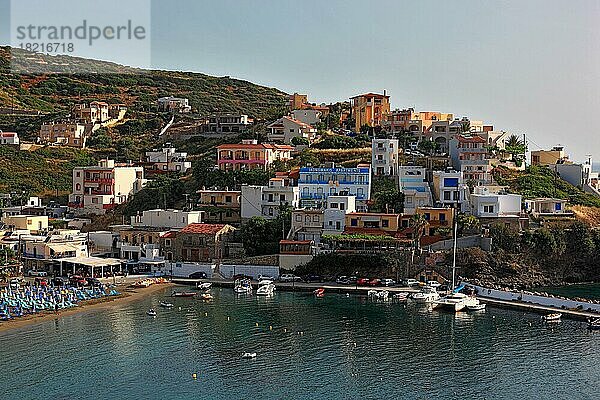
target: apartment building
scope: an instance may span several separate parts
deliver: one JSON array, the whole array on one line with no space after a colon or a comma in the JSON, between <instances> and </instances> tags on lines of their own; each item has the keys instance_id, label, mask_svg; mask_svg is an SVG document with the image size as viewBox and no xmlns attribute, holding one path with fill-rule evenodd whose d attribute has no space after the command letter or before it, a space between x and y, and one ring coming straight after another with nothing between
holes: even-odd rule
<instances>
[{"instance_id":1,"label":"apartment building","mask_svg":"<svg viewBox=\"0 0 600 400\"><path fill-rule=\"evenodd\" d=\"M390 132L409 132L418 137L422 136L425 132L429 132L433 123L439 121L451 121L454 119L454 115L450 113L444 113L429 111L415 112L413 108L401 109L397 109L391 112L384 125L385 129Z\"/></svg>"},{"instance_id":2,"label":"apartment building","mask_svg":"<svg viewBox=\"0 0 600 400\"><path fill-rule=\"evenodd\" d=\"M76 120L79 120L87 124L101 124L110 121L118 121L123 119L128 108L123 104L109 104L105 102L95 101L88 104L76 104L71 111L71 117Z\"/></svg>"},{"instance_id":3,"label":"apartment building","mask_svg":"<svg viewBox=\"0 0 600 400\"><path fill-rule=\"evenodd\" d=\"M321 118L323 113L319 109L305 108L303 109L298 109L292 110L291 114L291 118L306 124L313 126L321 122Z\"/></svg>"},{"instance_id":4,"label":"apartment building","mask_svg":"<svg viewBox=\"0 0 600 400\"><path fill-rule=\"evenodd\" d=\"M233 240L233 236L235 229L233 226L225 224L202 224L194 223L185 227L179 231L171 231L161 236L160 243L164 255L167 260L179 262L209 262L219 260L229 256L229 248L228 244Z\"/></svg>"},{"instance_id":5,"label":"apartment building","mask_svg":"<svg viewBox=\"0 0 600 400\"><path fill-rule=\"evenodd\" d=\"M324 221L323 230L323 234L328 235L338 235L344 232L345 228L346 214L356 212L356 200L355 196L329 196L327 200L327 207L323 213Z\"/></svg>"},{"instance_id":6,"label":"apartment building","mask_svg":"<svg viewBox=\"0 0 600 400\"><path fill-rule=\"evenodd\" d=\"M210 115L206 118L206 122L199 126L199 133L211 133L218 134L241 133L246 132L253 122L253 119L244 114L237 114L230 113L226 114L214 114Z\"/></svg>"},{"instance_id":7,"label":"apartment building","mask_svg":"<svg viewBox=\"0 0 600 400\"><path fill-rule=\"evenodd\" d=\"M270 178L268 186L244 185L241 188L241 217L243 221L256 216L260 216L269 219L273 219L277 217L281 206L285 206L294 208L298 206L299 202L299 188L292 185L292 181L289 178L281 177Z\"/></svg>"},{"instance_id":8,"label":"apartment building","mask_svg":"<svg viewBox=\"0 0 600 400\"><path fill-rule=\"evenodd\" d=\"M144 172L142 167L136 167L128 165L116 165L114 160L104 159L99 161L98 166L84 167L75 167L73 171L73 190L69 197L69 207L77 214L102 214L118 205L126 202L130 196L142 189L146 182L144 178Z\"/></svg>"},{"instance_id":9,"label":"apartment building","mask_svg":"<svg viewBox=\"0 0 600 400\"><path fill-rule=\"evenodd\" d=\"M145 162L143 165L147 174L153 174L169 172L174 172L185 173L191 169L191 162L187 160L187 152L179 152L173 147L164 147L163 149L146 152Z\"/></svg>"},{"instance_id":10,"label":"apartment building","mask_svg":"<svg viewBox=\"0 0 600 400\"><path fill-rule=\"evenodd\" d=\"M490 161L491 155L488 150L486 140L479 136L475 135L455 135L450 141L450 156L453 166L457 171L461 172L465 181L472 181L477 185L482 185L491 184L493 180L491 172L492 166Z\"/></svg>"},{"instance_id":11,"label":"apartment building","mask_svg":"<svg viewBox=\"0 0 600 400\"><path fill-rule=\"evenodd\" d=\"M382 126L387 119L390 112L390 96L388 96L385 94L367 93L355 96L350 99L352 114L355 120L355 132L359 132L364 125L371 127Z\"/></svg>"},{"instance_id":12,"label":"apartment building","mask_svg":"<svg viewBox=\"0 0 600 400\"><path fill-rule=\"evenodd\" d=\"M52 271L55 260L74 257L88 257L87 239L87 235L81 233L77 230L56 230L50 235L28 236L21 237L21 257L25 270L31 269L45 271Z\"/></svg>"},{"instance_id":13,"label":"apartment building","mask_svg":"<svg viewBox=\"0 0 600 400\"><path fill-rule=\"evenodd\" d=\"M372 139L372 159L371 163L374 176L396 176L398 172L398 149L399 143L397 139Z\"/></svg>"},{"instance_id":14,"label":"apartment building","mask_svg":"<svg viewBox=\"0 0 600 400\"><path fill-rule=\"evenodd\" d=\"M197 191L199 197L197 206L204 211L204 222L209 223L214 223L239 224L241 221L241 191L233 190L226 188L224 190L216 189L208 189L204 188Z\"/></svg>"},{"instance_id":15,"label":"apartment building","mask_svg":"<svg viewBox=\"0 0 600 400\"><path fill-rule=\"evenodd\" d=\"M259 144L254 140L245 140L239 144L224 144L217 146L217 157L219 169L224 170L243 170L257 168L265 170L269 168L273 162L277 160L284 161L290 160L293 147L287 145L269 144Z\"/></svg>"},{"instance_id":16,"label":"apartment building","mask_svg":"<svg viewBox=\"0 0 600 400\"><path fill-rule=\"evenodd\" d=\"M414 215L418 207L433 206L433 201L431 191L426 176L426 168L418 166L414 166L398 166L398 185L399 189L404 195L404 213L408 215Z\"/></svg>"},{"instance_id":17,"label":"apartment building","mask_svg":"<svg viewBox=\"0 0 600 400\"><path fill-rule=\"evenodd\" d=\"M303 207L324 208L328 197L332 195L350 195L356 197L357 205L357 209L366 209L366 202L370 199L371 187L371 170L370 165L359 165L355 168L337 168L332 163L330 167L317 168L313 167L304 167L300 168L300 175L298 183L300 195L300 206Z\"/></svg>"},{"instance_id":18,"label":"apartment building","mask_svg":"<svg viewBox=\"0 0 600 400\"><path fill-rule=\"evenodd\" d=\"M319 244L323 233L324 219L324 209L297 209L292 211L292 215L291 228L288 235L288 239L293 239L301 241L310 241Z\"/></svg>"},{"instance_id":19,"label":"apartment building","mask_svg":"<svg viewBox=\"0 0 600 400\"><path fill-rule=\"evenodd\" d=\"M286 144L291 144L293 137L303 138L311 141L315 139L317 131L314 127L295 118L285 116L267 126L268 131L267 138L270 141L282 142Z\"/></svg>"},{"instance_id":20,"label":"apartment building","mask_svg":"<svg viewBox=\"0 0 600 400\"><path fill-rule=\"evenodd\" d=\"M48 216L20 215L8 215L2 218L2 222L6 229L13 230L23 230L27 231L31 233L40 233L48 230Z\"/></svg>"},{"instance_id":21,"label":"apartment building","mask_svg":"<svg viewBox=\"0 0 600 400\"><path fill-rule=\"evenodd\" d=\"M454 206L459 205L466 200L467 192L469 190L465 183L464 184L462 173L457 171L434 171L432 181L433 193L435 198L435 202L443 206Z\"/></svg>"},{"instance_id":22,"label":"apartment building","mask_svg":"<svg viewBox=\"0 0 600 400\"><path fill-rule=\"evenodd\" d=\"M78 148L85 148L87 139L92 134L92 125L75 122L53 122L41 124L39 138L42 143L49 144L61 145Z\"/></svg>"},{"instance_id":23,"label":"apartment building","mask_svg":"<svg viewBox=\"0 0 600 400\"><path fill-rule=\"evenodd\" d=\"M154 228L162 228L166 230L175 229L180 229L192 223L202 223L203 211L187 211L172 209L154 209L152 210L147 210L139 213L131 218L131 226L137 228L145 227Z\"/></svg>"},{"instance_id":24,"label":"apartment building","mask_svg":"<svg viewBox=\"0 0 600 400\"><path fill-rule=\"evenodd\" d=\"M290 110L294 110L301 109L306 105L308 104L308 96L305 94L301 94L295 93L289 96L289 104Z\"/></svg>"},{"instance_id":25,"label":"apartment building","mask_svg":"<svg viewBox=\"0 0 600 400\"><path fill-rule=\"evenodd\" d=\"M531 151L531 165L542 166L552 166L556 164L567 164L571 163L568 156L564 151L564 147L560 146L556 146L549 150L539 150Z\"/></svg>"},{"instance_id":26,"label":"apartment building","mask_svg":"<svg viewBox=\"0 0 600 400\"><path fill-rule=\"evenodd\" d=\"M522 227L521 218L522 195L503 193L505 192L494 193L489 189L484 186L474 188L474 193L470 194L468 204L470 214L480 219L481 223L490 225L500 223L518 229Z\"/></svg>"}]
</instances>

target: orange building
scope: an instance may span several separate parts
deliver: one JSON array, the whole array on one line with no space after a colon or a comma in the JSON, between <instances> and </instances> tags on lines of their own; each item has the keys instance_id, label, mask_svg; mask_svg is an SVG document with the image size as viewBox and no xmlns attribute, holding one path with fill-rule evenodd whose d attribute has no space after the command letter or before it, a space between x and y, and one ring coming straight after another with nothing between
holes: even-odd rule
<instances>
[{"instance_id":1,"label":"orange building","mask_svg":"<svg viewBox=\"0 0 600 400\"><path fill-rule=\"evenodd\" d=\"M360 132L361 127L365 125L370 127L381 126L387 119L387 117L390 113L390 105L389 98L391 98L385 94L368 93L352 97L351 99L352 114L355 120L355 131Z\"/></svg>"}]
</instances>

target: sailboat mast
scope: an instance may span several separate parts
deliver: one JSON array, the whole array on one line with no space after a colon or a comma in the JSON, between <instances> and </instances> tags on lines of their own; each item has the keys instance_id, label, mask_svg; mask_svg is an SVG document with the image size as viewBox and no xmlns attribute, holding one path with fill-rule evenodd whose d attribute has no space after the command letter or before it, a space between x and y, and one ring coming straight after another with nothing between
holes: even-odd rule
<instances>
[{"instance_id":1,"label":"sailboat mast","mask_svg":"<svg viewBox=\"0 0 600 400\"><path fill-rule=\"evenodd\" d=\"M453 255L452 276L452 290L454 290L455 286L455 279L456 263L457 241L457 229L458 225L457 216L457 210L455 207L454 212L454 216L453 220L454 224L454 236L453 251Z\"/></svg>"}]
</instances>

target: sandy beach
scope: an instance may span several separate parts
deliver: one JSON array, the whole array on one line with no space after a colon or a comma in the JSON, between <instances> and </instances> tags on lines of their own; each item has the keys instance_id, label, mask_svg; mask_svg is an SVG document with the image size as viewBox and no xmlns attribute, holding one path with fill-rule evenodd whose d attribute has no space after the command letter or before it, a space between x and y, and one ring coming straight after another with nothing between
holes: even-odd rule
<instances>
[{"instance_id":1,"label":"sandy beach","mask_svg":"<svg viewBox=\"0 0 600 400\"><path fill-rule=\"evenodd\" d=\"M12 320L0 322L0 333L8 330L22 328L29 325L50 320L59 320L64 317L83 312L94 311L116 307L133 302L154 293L174 286L172 283L155 284L146 288L131 288L124 286L116 288L121 294L117 296L108 297L81 302L78 306L68 309L62 310L57 314L50 312L43 312L18 318Z\"/></svg>"}]
</instances>

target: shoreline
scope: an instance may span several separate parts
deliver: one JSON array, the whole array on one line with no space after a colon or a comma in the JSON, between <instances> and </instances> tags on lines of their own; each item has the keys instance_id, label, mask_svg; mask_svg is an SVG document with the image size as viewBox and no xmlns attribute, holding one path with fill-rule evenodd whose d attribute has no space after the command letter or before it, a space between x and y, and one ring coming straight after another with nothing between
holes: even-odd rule
<instances>
[{"instance_id":1,"label":"shoreline","mask_svg":"<svg viewBox=\"0 0 600 400\"><path fill-rule=\"evenodd\" d=\"M57 315L53 312L44 312L17 318L12 320L0 322L0 334L10 330L23 328L32 325L52 320L58 320L65 317L85 312L96 311L131 303L161 290L175 286L173 283L164 283L162 284L155 284L145 288L130 288L126 286L119 290L121 294L117 296L112 296L85 301L72 308L61 310Z\"/></svg>"}]
</instances>

